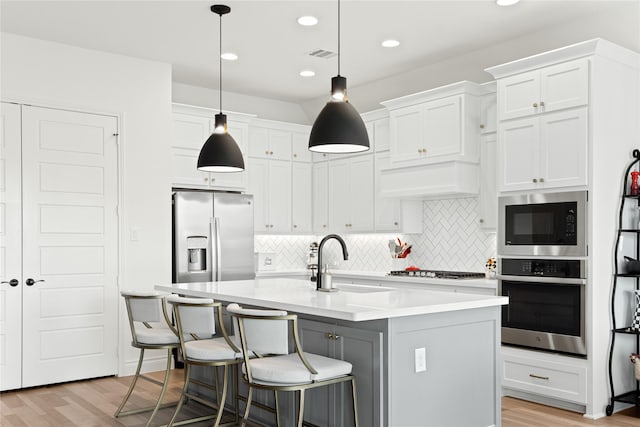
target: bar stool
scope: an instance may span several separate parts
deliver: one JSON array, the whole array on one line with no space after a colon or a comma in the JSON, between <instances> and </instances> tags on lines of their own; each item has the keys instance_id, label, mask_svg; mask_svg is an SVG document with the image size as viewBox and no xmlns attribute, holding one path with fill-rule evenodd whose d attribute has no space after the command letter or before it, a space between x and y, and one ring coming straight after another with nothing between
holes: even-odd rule
<instances>
[{"instance_id":1,"label":"bar stool","mask_svg":"<svg viewBox=\"0 0 640 427\"><path fill-rule=\"evenodd\" d=\"M215 418L214 426L227 425L238 425L237 368L242 359L241 350L235 345L227 334L222 320L221 303L216 303L212 299L188 298L172 295L168 297L168 302L172 305L181 348L185 365L185 381L181 397L168 426L181 425ZM190 377L192 366L207 366L214 367L216 375L218 368L223 367L222 392L220 397L218 393L217 374L214 386ZM183 405L187 399L191 399L217 411L215 415L204 416L177 422L175 421ZM233 367L235 391L234 398L235 409L233 422L225 424L220 424L227 396L229 367ZM188 388L190 384L195 384L210 390L215 390L217 406L197 394L190 392ZM216 337L216 319L220 328L221 337Z\"/></svg>"},{"instance_id":2,"label":"bar stool","mask_svg":"<svg viewBox=\"0 0 640 427\"><path fill-rule=\"evenodd\" d=\"M297 316L281 310L267 310L245 309L236 304L228 304L227 309L237 320L244 361L242 368L245 380L249 385L246 407L241 426L245 426L249 415L253 388L271 390L276 393L276 424L280 425L279 419L277 391L299 391L298 427L302 427L304 415L304 396L305 390L343 382L351 382L354 420L356 427L358 427L357 405L355 379L351 374L352 366L349 362L304 352L299 341ZM295 352L289 354L289 322L292 322L292 332Z\"/></svg>"},{"instance_id":3,"label":"bar stool","mask_svg":"<svg viewBox=\"0 0 640 427\"><path fill-rule=\"evenodd\" d=\"M123 416L131 415L149 411L153 411L145 426L150 426L152 421L159 409L175 405L176 403L161 404L168 385L171 368L172 350L179 347L177 332L171 324L166 311L166 294L154 291L148 292L124 291L120 293L124 298L127 311L132 338L132 346L141 350L135 375L126 394L114 415L117 418ZM139 377L155 384L163 386L155 406L122 411L132 393ZM144 357L145 350L165 349L167 353L167 360L164 381L161 382L140 373Z\"/></svg>"}]
</instances>

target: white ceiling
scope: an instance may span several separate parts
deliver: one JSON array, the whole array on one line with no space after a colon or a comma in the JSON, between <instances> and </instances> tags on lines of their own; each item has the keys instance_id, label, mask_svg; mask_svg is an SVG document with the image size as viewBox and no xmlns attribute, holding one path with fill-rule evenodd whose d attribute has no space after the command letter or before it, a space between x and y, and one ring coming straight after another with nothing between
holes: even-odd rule
<instances>
[{"instance_id":1,"label":"white ceiling","mask_svg":"<svg viewBox=\"0 0 640 427\"><path fill-rule=\"evenodd\" d=\"M342 0L341 35L341 74L347 77L350 87L361 85L463 54L590 15L601 14L639 1L523 0L513 7L498 7L493 0L390 1ZM0 27L2 31L93 49L171 63L175 82L218 89L218 42L219 20L208 8L216 1L96 1L61 1L1 0L0 5ZM337 58L321 59L308 56L308 52L316 48L337 51L337 4L335 0L311 1L248 1L235 0L223 2L231 7L231 13L223 17L223 51L234 51L240 60L223 63L223 88L227 91L300 103L329 93L330 77L337 73ZM300 15L315 15L320 20L316 27L302 27L295 22ZM379 43L386 38L399 39L402 45L393 49L382 48ZM298 74L303 68L316 71L316 77L302 78Z\"/></svg>"}]
</instances>

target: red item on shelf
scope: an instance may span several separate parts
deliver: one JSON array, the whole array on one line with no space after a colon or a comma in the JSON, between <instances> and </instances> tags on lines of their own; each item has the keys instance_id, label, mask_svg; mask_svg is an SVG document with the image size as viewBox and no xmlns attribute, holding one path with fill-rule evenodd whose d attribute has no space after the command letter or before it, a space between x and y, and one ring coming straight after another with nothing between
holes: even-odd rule
<instances>
[{"instance_id":1,"label":"red item on shelf","mask_svg":"<svg viewBox=\"0 0 640 427\"><path fill-rule=\"evenodd\" d=\"M636 171L631 171L631 176L632 180L630 188L630 194L633 195L638 195L639 193L638 177L640 174L640 172Z\"/></svg>"}]
</instances>

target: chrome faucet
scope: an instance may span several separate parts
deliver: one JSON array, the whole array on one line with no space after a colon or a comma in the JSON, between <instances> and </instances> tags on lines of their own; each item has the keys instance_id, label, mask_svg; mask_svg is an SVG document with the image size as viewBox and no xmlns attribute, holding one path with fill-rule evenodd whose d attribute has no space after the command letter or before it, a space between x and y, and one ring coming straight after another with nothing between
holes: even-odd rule
<instances>
[{"instance_id":1,"label":"chrome faucet","mask_svg":"<svg viewBox=\"0 0 640 427\"><path fill-rule=\"evenodd\" d=\"M323 274L322 267L322 250L324 245L327 240L333 239L337 240L340 244L342 248L343 256L343 260L348 260L348 253L345 242L339 235L333 234L329 234L322 239L318 247L318 256L317 254L318 269L316 283L316 288L321 290L322 284L322 278Z\"/></svg>"}]
</instances>

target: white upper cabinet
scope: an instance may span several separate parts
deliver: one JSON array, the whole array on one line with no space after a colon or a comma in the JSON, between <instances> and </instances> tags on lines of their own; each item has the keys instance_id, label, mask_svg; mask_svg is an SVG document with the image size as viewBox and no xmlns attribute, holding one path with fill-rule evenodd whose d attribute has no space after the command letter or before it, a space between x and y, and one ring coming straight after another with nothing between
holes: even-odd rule
<instances>
[{"instance_id":1,"label":"white upper cabinet","mask_svg":"<svg viewBox=\"0 0 640 427\"><path fill-rule=\"evenodd\" d=\"M480 98L480 130L482 134L493 133L497 132L497 105L496 82L494 81L480 85L486 91Z\"/></svg>"},{"instance_id":2,"label":"white upper cabinet","mask_svg":"<svg viewBox=\"0 0 640 427\"><path fill-rule=\"evenodd\" d=\"M329 177L329 162L313 163L312 170L312 194L313 198L312 202L313 210L312 220L313 226L313 231L317 233L326 233L329 229Z\"/></svg>"},{"instance_id":3,"label":"white upper cabinet","mask_svg":"<svg viewBox=\"0 0 640 427\"><path fill-rule=\"evenodd\" d=\"M291 183L292 187L292 231L295 233L309 233L313 232L312 225L312 167L310 163L297 162L293 162L292 165Z\"/></svg>"},{"instance_id":4,"label":"white upper cabinet","mask_svg":"<svg viewBox=\"0 0 640 427\"><path fill-rule=\"evenodd\" d=\"M255 158L261 158L281 160L291 160L292 133L277 129L272 129L264 127L256 126L252 124L249 135L249 156Z\"/></svg>"},{"instance_id":5,"label":"white upper cabinet","mask_svg":"<svg viewBox=\"0 0 640 427\"><path fill-rule=\"evenodd\" d=\"M202 147L213 131L215 110L176 104L174 104L172 119L172 140L171 144L172 156L172 186L182 188L218 189L224 190L241 191L246 190L247 182L247 173L211 173L199 171L197 167L198 156ZM227 113L228 130L230 134L238 144L245 157L245 166L247 162L248 122L252 116L236 113Z\"/></svg>"},{"instance_id":6,"label":"white upper cabinet","mask_svg":"<svg viewBox=\"0 0 640 427\"><path fill-rule=\"evenodd\" d=\"M298 162L311 162L312 160L311 152L308 148L309 138L309 132L294 132L292 136L292 160Z\"/></svg>"},{"instance_id":7,"label":"white upper cabinet","mask_svg":"<svg viewBox=\"0 0 640 427\"><path fill-rule=\"evenodd\" d=\"M479 197L479 227L491 231L495 231L497 223L498 200L497 191L497 174L496 170L497 158L497 141L496 132L484 134L481 138L481 167Z\"/></svg>"},{"instance_id":8,"label":"white upper cabinet","mask_svg":"<svg viewBox=\"0 0 640 427\"><path fill-rule=\"evenodd\" d=\"M498 80L498 114L500 120L506 120L586 105L589 101L588 78L588 68L589 64L587 59L580 59L514 75Z\"/></svg>"},{"instance_id":9,"label":"white upper cabinet","mask_svg":"<svg viewBox=\"0 0 640 427\"><path fill-rule=\"evenodd\" d=\"M390 139L391 163L397 165L412 165L436 163L451 160L459 160L478 162L479 98L483 91L478 84L464 81L458 83L383 102L389 111L390 121Z\"/></svg>"},{"instance_id":10,"label":"white upper cabinet","mask_svg":"<svg viewBox=\"0 0 640 427\"><path fill-rule=\"evenodd\" d=\"M328 191L329 225L331 232L371 232L374 228L374 167L372 154L367 154L346 159L342 159L329 162L328 169Z\"/></svg>"},{"instance_id":11,"label":"white upper cabinet","mask_svg":"<svg viewBox=\"0 0 640 427\"><path fill-rule=\"evenodd\" d=\"M250 158L248 166L249 182L248 192L254 195L254 223L255 231L261 233L291 233L291 162L279 160L271 160Z\"/></svg>"}]
</instances>

